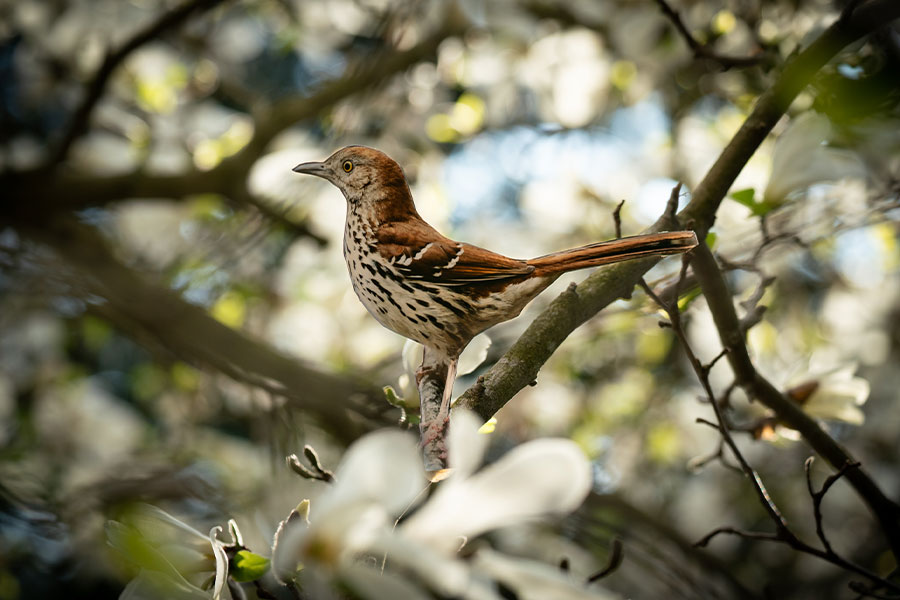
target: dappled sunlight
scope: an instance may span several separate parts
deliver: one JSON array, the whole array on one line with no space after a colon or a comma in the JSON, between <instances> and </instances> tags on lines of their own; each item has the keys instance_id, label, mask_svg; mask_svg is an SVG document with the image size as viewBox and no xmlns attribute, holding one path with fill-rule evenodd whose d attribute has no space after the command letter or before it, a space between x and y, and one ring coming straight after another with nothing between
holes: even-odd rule
<instances>
[{"instance_id":1,"label":"dappled sunlight","mask_svg":"<svg viewBox=\"0 0 900 600\"><path fill-rule=\"evenodd\" d=\"M900 156L895 2L862 0L844 14L825 1L735 3L665 0L410 3L391 0L179 1L114 0L68 3L17 0L0 19L0 180L0 549L0 598L372 598L791 598L898 597L897 477L900 262L898 195ZM700 245L682 256L655 256L689 247L651 248L652 259L565 273L523 308L501 291L533 284L543 263L511 263L413 227L399 172L375 170L357 182L360 196L292 170L352 144L377 148L400 165L419 215L441 235L523 260L622 236L693 229ZM471 323L497 326L458 333L450 420L428 418L429 383L451 371L425 361L424 347L379 324L380 307L413 324L395 329L413 337ZM446 472L422 468L436 441ZM360 174L360 165L337 162L332 174Z\"/></svg>"}]
</instances>

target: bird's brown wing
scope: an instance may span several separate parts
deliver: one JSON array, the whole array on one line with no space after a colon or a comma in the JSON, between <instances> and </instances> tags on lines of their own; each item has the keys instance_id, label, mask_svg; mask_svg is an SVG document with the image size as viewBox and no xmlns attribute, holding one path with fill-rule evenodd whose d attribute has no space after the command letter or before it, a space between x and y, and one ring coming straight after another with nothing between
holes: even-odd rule
<instances>
[{"instance_id":1,"label":"bird's brown wing","mask_svg":"<svg viewBox=\"0 0 900 600\"><path fill-rule=\"evenodd\" d=\"M476 246L451 240L424 223L394 222L381 226L376 235L381 256L406 278L447 286L460 286L520 277L530 274L535 268L524 261L510 258Z\"/></svg>"}]
</instances>

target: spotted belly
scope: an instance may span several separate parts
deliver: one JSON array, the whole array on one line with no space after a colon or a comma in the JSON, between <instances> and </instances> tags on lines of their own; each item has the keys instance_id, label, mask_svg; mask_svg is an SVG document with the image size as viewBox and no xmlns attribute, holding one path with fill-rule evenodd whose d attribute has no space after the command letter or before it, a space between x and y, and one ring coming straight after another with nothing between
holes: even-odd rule
<instances>
[{"instance_id":1,"label":"spotted belly","mask_svg":"<svg viewBox=\"0 0 900 600\"><path fill-rule=\"evenodd\" d=\"M347 245L345 257L354 291L369 313L383 326L405 337L439 350L451 356L457 355L474 336L492 326L517 316L527 303L551 282L532 278L506 286L502 292L475 297L466 293L464 288L419 281L405 277L396 271L392 265L373 252L358 252L359 246Z\"/></svg>"},{"instance_id":2,"label":"spotted belly","mask_svg":"<svg viewBox=\"0 0 900 600\"><path fill-rule=\"evenodd\" d=\"M383 326L405 337L451 354L460 351L471 336L467 335L468 323L472 320L473 309L462 296L453 293L450 297L437 286L405 280L388 265L379 260L368 257L348 257L347 263L353 289L360 301L371 315Z\"/></svg>"}]
</instances>

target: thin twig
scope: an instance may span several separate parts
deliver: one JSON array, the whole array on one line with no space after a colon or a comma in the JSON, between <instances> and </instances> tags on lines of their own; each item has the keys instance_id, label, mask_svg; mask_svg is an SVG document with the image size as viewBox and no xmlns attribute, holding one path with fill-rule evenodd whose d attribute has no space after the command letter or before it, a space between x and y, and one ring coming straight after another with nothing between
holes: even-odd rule
<instances>
[{"instance_id":1,"label":"thin twig","mask_svg":"<svg viewBox=\"0 0 900 600\"><path fill-rule=\"evenodd\" d=\"M672 23L675 28L690 48L695 58L706 59L719 63L723 69L741 68L758 65L762 60L762 55L743 57L725 55L717 53L707 45L700 42L691 34L678 12L665 0L654 0L663 13Z\"/></svg>"},{"instance_id":2,"label":"thin twig","mask_svg":"<svg viewBox=\"0 0 900 600\"><path fill-rule=\"evenodd\" d=\"M848 571L861 575L881 585L900 591L900 587L880 577L876 574L843 558L835 553L829 544L822 550L809 545L798 538L789 527L777 506L770 496L758 473L754 470L738 448L732 437L724 415L711 387L707 371L694 353L681 322L681 316L677 303L665 304L642 279L640 284L646 292L669 316L672 327L709 400L715 414L717 423L706 421L702 422L718 429L724 441L739 464L744 474L751 482L752 486L764 509L775 526L775 533L745 531L730 527L717 528L697 542L697 546L706 546L714 536L724 533L732 534L751 539L784 543L794 549L820 558ZM812 492L812 484L808 482L814 503L821 502L821 497L839 477L849 472L854 472L859 464L844 464L837 475L829 478L820 492ZM690 254L683 257L682 274L683 278L690 260ZM820 513L817 517L817 523L822 522ZM819 537L824 541L824 533Z\"/></svg>"},{"instance_id":3,"label":"thin twig","mask_svg":"<svg viewBox=\"0 0 900 600\"><path fill-rule=\"evenodd\" d=\"M814 457L810 456L804 464L808 491L813 503L814 516L816 528L816 532L826 551L833 554L834 552L824 532L821 506L824 496L833 484L846 474L849 469L859 467L860 463L856 462L852 463L847 463L836 472L828 476L819 491L815 491L812 483L811 472L811 466L814 461Z\"/></svg>"},{"instance_id":4,"label":"thin twig","mask_svg":"<svg viewBox=\"0 0 900 600\"><path fill-rule=\"evenodd\" d=\"M770 496L757 472L752 468L739 449L733 439L727 426L725 418L712 390L707 371L694 353L681 322L681 316L677 303L671 304L665 304L642 278L640 285L645 291L669 316L672 327L712 406L717 420L717 427L724 441L739 464L746 477L750 480L754 490L764 508L775 525L778 534L790 538L794 537L782 515ZM689 262L686 258L682 264L682 277L685 273Z\"/></svg>"},{"instance_id":5,"label":"thin twig","mask_svg":"<svg viewBox=\"0 0 900 600\"><path fill-rule=\"evenodd\" d=\"M622 237L621 216L621 211L625 203L624 199L619 202L617 206L613 212L613 217L616 236L616 240Z\"/></svg>"}]
</instances>

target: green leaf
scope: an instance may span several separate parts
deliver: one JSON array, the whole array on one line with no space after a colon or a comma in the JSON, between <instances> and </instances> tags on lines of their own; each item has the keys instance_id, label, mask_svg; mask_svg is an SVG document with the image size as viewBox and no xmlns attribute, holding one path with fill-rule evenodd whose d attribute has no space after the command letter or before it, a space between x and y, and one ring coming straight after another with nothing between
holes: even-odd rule
<instances>
[{"instance_id":1,"label":"green leaf","mask_svg":"<svg viewBox=\"0 0 900 600\"><path fill-rule=\"evenodd\" d=\"M717 234L713 232L709 232L705 239L705 243L708 248L712 249L717 241Z\"/></svg>"},{"instance_id":2,"label":"green leaf","mask_svg":"<svg viewBox=\"0 0 900 600\"><path fill-rule=\"evenodd\" d=\"M777 207L776 203L755 200L755 192L753 188L748 188L743 190L735 191L728 196L734 200L750 209L754 216L763 216L770 212Z\"/></svg>"},{"instance_id":3,"label":"green leaf","mask_svg":"<svg viewBox=\"0 0 900 600\"><path fill-rule=\"evenodd\" d=\"M404 404L403 400L399 397L393 387L389 385L383 387L383 391L387 402L392 406L400 408L404 408Z\"/></svg>"},{"instance_id":4,"label":"green leaf","mask_svg":"<svg viewBox=\"0 0 900 600\"><path fill-rule=\"evenodd\" d=\"M236 582L247 582L256 580L263 576L269 568L270 564L270 560L265 557L256 554L246 550L241 550L236 553L232 561L233 567L230 574Z\"/></svg>"},{"instance_id":5,"label":"green leaf","mask_svg":"<svg viewBox=\"0 0 900 600\"><path fill-rule=\"evenodd\" d=\"M764 216L773 210L778 207L778 203L763 201L756 204L753 210L754 215L759 216Z\"/></svg>"},{"instance_id":6,"label":"green leaf","mask_svg":"<svg viewBox=\"0 0 900 600\"><path fill-rule=\"evenodd\" d=\"M755 198L755 190L752 188L745 189L733 192L729 196L730 198L745 206L755 212L754 210L757 205Z\"/></svg>"},{"instance_id":7,"label":"green leaf","mask_svg":"<svg viewBox=\"0 0 900 600\"><path fill-rule=\"evenodd\" d=\"M678 300L678 307L679 311L684 311L696 298L700 296L700 288L694 288L682 294L681 295Z\"/></svg>"}]
</instances>

